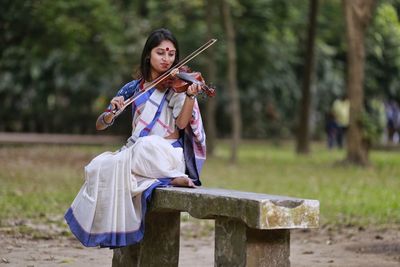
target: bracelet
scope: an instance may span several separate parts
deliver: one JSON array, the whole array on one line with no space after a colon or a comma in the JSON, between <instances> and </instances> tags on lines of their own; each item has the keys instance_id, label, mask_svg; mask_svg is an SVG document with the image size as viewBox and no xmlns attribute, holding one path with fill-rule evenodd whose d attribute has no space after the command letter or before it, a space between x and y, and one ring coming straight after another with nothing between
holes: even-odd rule
<instances>
[{"instance_id":1,"label":"bracelet","mask_svg":"<svg viewBox=\"0 0 400 267\"><path fill-rule=\"evenodd\" d=\"M102 118L103 125L104 123L107 127L112 125L114 122L115 118L113 117L112 121L109 123L108 124L105 120L105 117L106 113L103 113Z\"/></svg>"},{"instance_id":2,"label":"bracelet","mask_svg":"<svg viewBox=\"0 0 400 267\"><path fill-rule=\"evenodd\" d=\"M194 99L198 96L194 95L191 95L186 92L185 92L187 97L189 97L190 99Z\"/></svg>"}]
</instances>

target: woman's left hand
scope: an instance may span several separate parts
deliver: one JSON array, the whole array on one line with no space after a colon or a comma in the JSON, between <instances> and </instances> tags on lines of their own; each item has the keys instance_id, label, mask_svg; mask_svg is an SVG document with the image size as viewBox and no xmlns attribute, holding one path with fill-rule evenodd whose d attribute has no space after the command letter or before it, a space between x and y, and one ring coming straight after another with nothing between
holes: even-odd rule
<instances>
[{"instance_id":1,"label":"woman's left hand","mask_svg":"<svg viewBox=\"0 0 400 267\"><path fill-rule=\"evenodd\" d=\"M201 86L197 84L191 84L186 91L186 95L187 94L190 96L197 96L198 94L201 90Z\"/></svg>"}]
</instances>

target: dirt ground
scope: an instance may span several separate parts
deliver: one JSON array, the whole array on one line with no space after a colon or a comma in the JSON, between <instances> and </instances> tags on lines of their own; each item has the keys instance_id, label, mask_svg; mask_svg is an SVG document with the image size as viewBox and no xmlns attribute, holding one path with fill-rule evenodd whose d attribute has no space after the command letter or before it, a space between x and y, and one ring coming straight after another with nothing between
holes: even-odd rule
<instances>
[{"instance_id":1,"label":"dirt ground","mask_svg":"<svg viewBox=\"0 0 400 267\"><path fill-rule=\"evenodd\" d=\"M400 266L400 229L386 229L382 230L351 227L346 227L338 229L332 229L327 226L320 229L312 230L294 230L291 235L291 266L295 267L324 266L346 266L351 267L356 266L373 267L377 266L384 267ZM1 242L0 253L0 266L21 266L26 267L45 266L74 266L79 267L100 266L111 266L112 249L85 248L71 236L66 236L61 232L54 231L54 227L43 225L39 227L28 225L30 229L36 230L23 233L19 230L15 231L15 226L0 228L0 238ZM181 227L180 266L213 266L213 252L214 244L213 239L212 222L204 229L193 233L193 229L199 229L198 225L193 226L191 222L183 222Z\"/></svg>"}]
</instances>

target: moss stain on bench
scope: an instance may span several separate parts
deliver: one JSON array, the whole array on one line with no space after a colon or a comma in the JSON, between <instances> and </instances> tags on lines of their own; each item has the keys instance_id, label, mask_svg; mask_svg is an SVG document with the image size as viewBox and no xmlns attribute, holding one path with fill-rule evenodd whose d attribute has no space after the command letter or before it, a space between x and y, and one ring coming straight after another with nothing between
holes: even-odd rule
<instances>
[{"instance_id":1,"label":"moss stain on bench","mask_svg":"<svg viewBox=\"0 0 400 267\"><path fill-rule=\"evenodd\" d=\"M277 201L271 201L269 203L262 206L261 217L261 221L262 225L258 228L263 229L270 229L293 228L317 228L319 225L319 202L315 201L305 200L288 202L286 199L285 201L287 205L281 205L282 203L277 204ZM293 203L297 203L299 205L294 205Z\"/></svg>"}]
</instances>

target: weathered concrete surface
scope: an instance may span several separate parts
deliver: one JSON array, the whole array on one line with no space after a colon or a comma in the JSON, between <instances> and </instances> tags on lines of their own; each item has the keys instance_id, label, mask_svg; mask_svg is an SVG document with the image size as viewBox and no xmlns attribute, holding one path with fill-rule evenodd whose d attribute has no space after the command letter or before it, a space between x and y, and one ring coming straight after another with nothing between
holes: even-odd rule
<instances>
[{"instance_id":1,"label":"weathered concrete surface","mask_svg":"<svg viewBox=\"0 0 400 267\"><path fill-rule=\"evenodd\" d=\"M261 230L249 228L242 222L236 219L232 219L220 217L216 219L215 228L215 248L214 267L221 267L228 266L247 267L286 267L290 266L290 230Z\"/></svg>"},{"instance_id":2,"label":"weathered concrete surface","mask_svg":"<svg viewBox=\"0 0 400 267\"><path fill-rule=\"evenodd\" d=\"M247 228L247 243L246 266L253 267L286 267L290 266L290 230L283 229L277 230L260 230L249 228Z\"/></svg>"},{"instance_id":3,"label":"weathered concrete surface","mask_svg":"<svg viewBox=\"0 0 400 267\"><path fill-rule=\"evenodd\" d=\"M197 218L207 218L211 219L220 216L238 219L245 222L248 227L258 229L284 229L307 228L317 228L319 225L319 201L315 200L299 199L288 197L221 189L203 188L185 188L171 187L169 188L157 188L154 193L151 204L151 210L164 210L162 209L185 211Z\"/></svg>"},{"instance_id":4,"label":"weathered concrete surface","mask_svg":"<svg viewBox=\"0 0 400 267\"><path fill-rule=\"evenodd\" d=\"M318 227L319 219L319 202L315 200L306 200L287 197L228 190L204 188L185 188L172 187L168 188L157 188L153 194L146 220L144 240L138 245L120 249L114 251L113 266L123 267L132 266L178 266L179 254L179 241L180 211L189 212L193 217L215 219L215 266L263 266L282 267L290 266L290 229L301 228L313 228Z\"/></svg>"},{"instance_id":5,"label":"weathered concrete surface","mask_svg":"<svg viewBox=\"0 0 400 267\"><path fill-rule=\"evenodd\" d=\"M246 266L246 226L244 223L237 220L226 218L217 218L215 222L215 244L214 265L215 267L234 266Z\"/></svg>"},{"instance_id":6,"label":"weathered concrete surface","mask_svg":"<svg viewBox=\"0 0 400 267\"><path fill-rule=\"evenodd\" d=\"M180 212L150 212L152 213L147 213L145 223L145 233L143 241L139 244L118 249L114 249L114 253L112 263L113 267L153 266L162 266L169 267L178 266L179 258L180 225Z\"/></svg>"}]
</instances>

